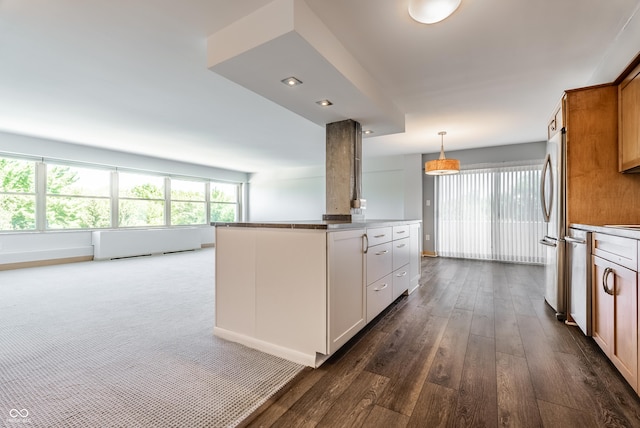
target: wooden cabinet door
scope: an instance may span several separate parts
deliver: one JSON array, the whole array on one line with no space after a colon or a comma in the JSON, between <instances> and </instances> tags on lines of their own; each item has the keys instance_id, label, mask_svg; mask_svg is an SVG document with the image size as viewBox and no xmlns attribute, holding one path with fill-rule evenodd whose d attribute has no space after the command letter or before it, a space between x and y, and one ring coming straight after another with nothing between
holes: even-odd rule
<instances>
[{"instance_id":1,"label":"wooden cabinet door","mask_svg":"<svg viewBox=\"0 0 640 428\"><path fill-rule=\"evenodd\" d=\"M593 338L629 383L637 390L638 384L637 372L638 368L638 312L637 273L631 270L596 256L593 256L593 297L592 308Z\"/></svg>"},{"instance_id":2,"label":"wooden cabinet door","mask_svg":"<svg viewBox=\"0 0 640 428\"><path fill-rule=\"evenodd\" d=\"M593 280L592 291L592 337L610 359L613 346L614 306L614 297L605 291L604 287L605 283L609 289L613 286L613 278L608 277L606 282L603 282L605 278L605 270L615 265L608 261L596 256L592 256L592 262L593 269L592 276Z\"/></svg>"},{"instance_id":3,"label":"wooden cabinet door","mask_svg":"<svg viewBox=\"0 0 640 428\"><path fill-rule=\"evenodd\" d=\"M633 71L630 76L621 83L619 87L619 169L621 172L640 167L640 76L638 68Z\"/></svg>"},{"instance_id":4,"label":"wooden cabinet door","mask_svg":"<svg viewBox=\"0 0 640 428\"><path fill-rule=\"evenodd\" d=\"M611 360L628 382L636 389L637 385L638 354L637 317L637 273L621 266L615 266L613 275L614 285L614 337Z\"/></svg>"}]
</instances>

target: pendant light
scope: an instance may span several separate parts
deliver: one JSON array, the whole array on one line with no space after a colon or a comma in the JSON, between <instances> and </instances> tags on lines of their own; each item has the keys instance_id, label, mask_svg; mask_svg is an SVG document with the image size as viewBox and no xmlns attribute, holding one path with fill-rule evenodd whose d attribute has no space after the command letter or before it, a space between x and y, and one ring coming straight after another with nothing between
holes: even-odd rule
<instances>
[{"instance_id":1,"label":"pendant light","mask_svg":"<svg viewBox=\"0 0 640 428\"><path fill-rule=\"evenodd\" d=\"M409 0L408 12L413 19L421 23L432 24L442 21L451 15L459 6L462 0Z\"/></svg>"},{"instance_id":2,"label":"pendant light","mask_svg":"<svg viewBox=\"0 0 640 428\"><path fill-rule=\"evenodd\" d=\"M437 134L441 136L441 148L440 155L439 159L428 161L425 164L425 174L430 175L446 175L459 173L460 169L460 164L459 160L455 159L446 159L444 154L443 143L444 135L446 135L446 131L442 131Z\"/></svg>"}]
</instances>

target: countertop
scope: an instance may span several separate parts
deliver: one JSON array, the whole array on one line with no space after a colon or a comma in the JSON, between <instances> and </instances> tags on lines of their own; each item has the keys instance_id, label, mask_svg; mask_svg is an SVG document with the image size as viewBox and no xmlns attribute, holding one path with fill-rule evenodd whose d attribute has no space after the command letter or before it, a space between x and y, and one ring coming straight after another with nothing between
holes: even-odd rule
<instances>
[{"instance_id":1,"label":"countertop","mask_svg":"<svg viewBox=\"0 0 640 428\"><path fill-rule=\"evenodd\" d=\"M422 220L403 220L381 219L379 220L368 220L349 222L316 220L302 221L287 221L265 222L212 222L210 226L221 227L267 228L294 229L336 230L378 227L393 226L407 224L420 223Z\"/></svg>"},{"instance_id":2,"label":"countertop","mask_svg":"<svg viewBox=\"0 0 640 428\"><path fill-rule=\"evenodd\" d=\"M576 229L599 233L602 233L617 236L640 240L640 224L633 228L629 227L604 225L596 226L598 225L572 224L571 223L570 227Z\"/></svg>"}]
</instances>

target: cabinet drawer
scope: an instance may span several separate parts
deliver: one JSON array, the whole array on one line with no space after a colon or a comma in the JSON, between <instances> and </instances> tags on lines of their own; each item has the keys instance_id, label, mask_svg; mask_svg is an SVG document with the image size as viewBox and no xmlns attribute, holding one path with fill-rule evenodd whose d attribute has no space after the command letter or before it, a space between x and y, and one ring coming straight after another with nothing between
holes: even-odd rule
<instances>
[{"instance_id":1,"label":"cabinet drawer","mask_svg":"<svg viewBox=\"0 0 640 428\"><path fill-rule=\"evenodd\" d=\"M388 242L392 240L392 227L383 227L379 228L373 228L367 229L367 235L369 246L374 246L383 243Z\"/></svg>"},{"instance_id":2,"label":"cabinet drawer","mask_svg":"<svg viewBox=\"0 0 640 428\"><path fill-rule=\"evenodd\" d=\"M387 307L392 303L392 275L390 274L375 282L367 287L367 323L368 323Z\"/></svg>"},{"instance_id":3,"label":"cabinet drawer","mask_svg":"<svg viewBox=\"0 0 640 428\"><path fill-rule=\"evenodd\" d=\"M618 264L637 272L638 250L637 240L599 233L593 233L593 254L602 258Z\"/></svg>"},{"instance_id":4,"label":"cabinet drawer","mask_svg":"<svg viewBox=\"0 0 640 428\"><path fill-rule=\"evenodd\" d=\"M393 250L392 249L393 267L393 271L409 263L410 259L410 242L409 237L403 239L397 240L392 242Z\"/></svg>"},{"instance_id":5,"label":"cabinet drawer","mask_svg":"<svg viewBox=\"0 0 640 428\"><path fill-rule=\"evenodd\" d=\"M405 265L405 266L401 268L394 271L392 275L392 292L392 300L394 301L401 295L406 291L408 291L410 283L409 265Z\"/></svg>"},{"instance_id":6,"label":"cabinet drawer","mask_svg":"<svg viewBox=\"0 0 640 428\"><path fill-rule=\"evenodd\" d=\"M393 240L401 239L409 237L410 231L410 226L408 225L401 225L399 226L393 226L392 231Z\"/></svg>"},{"instance_id":7,"label":"cabinet drawer","mask_svg":"<svg viewBox=\"0 0 640 428\"><path fill-rule=\"evenodd\" d=\"M393 271L392 258L392 243L388 242L380 245L369 247L366 257L367 266L366 269L367 274L366 281L369 284L389 274Z\"/></svg>"}]
</instances>

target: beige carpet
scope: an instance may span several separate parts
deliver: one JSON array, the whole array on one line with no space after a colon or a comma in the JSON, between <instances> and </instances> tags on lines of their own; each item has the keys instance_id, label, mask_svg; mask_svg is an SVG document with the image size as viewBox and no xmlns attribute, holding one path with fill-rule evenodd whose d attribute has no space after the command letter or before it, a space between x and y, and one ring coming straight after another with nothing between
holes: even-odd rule
<instances>
[{"instance_id":1,"label":"beige carpet","mask_svg":"<svg viewBox=\"0 0 640 428\"><path fill-rule=\"evenodd\" d=\"M200 251L109 261L80 263L0 272L0 426L65 427L220 427L235 426L298 373L302 366L214 337L214 249L205 249Z\"/></svg>"}]
</instances>

